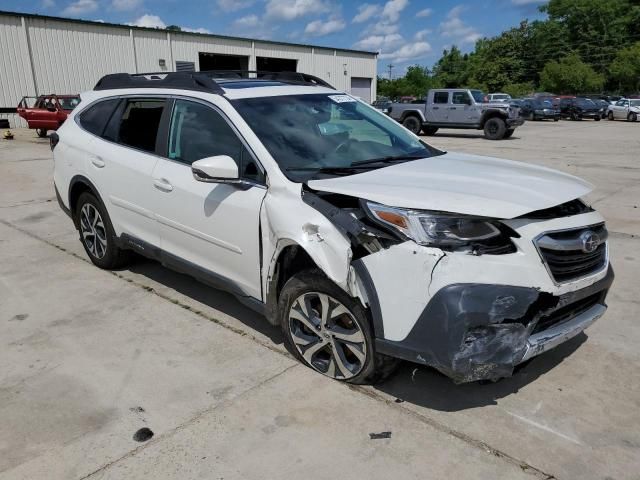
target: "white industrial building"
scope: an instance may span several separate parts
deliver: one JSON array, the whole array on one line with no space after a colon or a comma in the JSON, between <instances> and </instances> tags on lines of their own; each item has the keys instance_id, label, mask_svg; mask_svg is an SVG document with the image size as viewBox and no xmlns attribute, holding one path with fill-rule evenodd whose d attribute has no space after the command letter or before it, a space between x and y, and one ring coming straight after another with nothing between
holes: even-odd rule
<instances>
[{"instance_id":1,"label":"white industrial building","mask_svg":"<svg viewBox=\"0 0 640 480\"><path fill-rule=\"evenodd\" d=\"M0 59L0 118L9 118L12 126L25 125L19 117L10 113L24 95L35 96L43 94L73 94L92 89L99 78L108 73L122 72L137 73L184 70L238 69L280 71L299 71L320 77L339 89L349 92L369 102L376 98L377 53L207 34L183 32L36 15L0 11L0 44L2 48Z\"/></svg>"}]
</instances>

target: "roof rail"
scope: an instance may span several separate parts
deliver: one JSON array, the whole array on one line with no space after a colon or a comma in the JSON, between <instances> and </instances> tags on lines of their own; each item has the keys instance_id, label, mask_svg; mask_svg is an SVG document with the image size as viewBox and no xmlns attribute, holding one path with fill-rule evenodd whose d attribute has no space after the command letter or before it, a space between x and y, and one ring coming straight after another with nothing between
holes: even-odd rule
<instances>
[{"instance_id":1,"label":"roof rail","mask_svg":"<svg viewBox=\"0 0 640 480\"><path fill-rule=\"evenodd\" d=\"M108 74L101 78L95 86L93 90L103 90L133 88L169 88L202 91L212 93L224 94L224 91L217 80L251 79L270 80L291 84L323 86L335 90L333 86L318 77L299 72L279 72L248 70L213 70L198 72L158 72L134 74L122 73Z\"/></svg>"},{"instance_id":2,"label":"roof rail","mask_svg":"<svg viewBox=\"0 0 640 480\"><path fill-rule=\"evenodd\" d=\"M133 88L170 88L192 90L214 93L225 93L222 89L210 76L197 72L156 72L138 74L120 73L110 74L106 75L99 80L93 90L103 90Z\"/></svg>"},{"instance_id":3,"label":"roof rail","mask_svg":"<svg viewBox=\"0 0 640 480\"><path fill-rule=\"evenodd\" d=\"M210 70L199 72L208 76L213 80L246 79L255 79L279 81L285 83L300 84L322 86L335 90L335 88L327 82L315 76L301 72L287 71L279 71L247 70Z\"/></svg>"}]
</instances>

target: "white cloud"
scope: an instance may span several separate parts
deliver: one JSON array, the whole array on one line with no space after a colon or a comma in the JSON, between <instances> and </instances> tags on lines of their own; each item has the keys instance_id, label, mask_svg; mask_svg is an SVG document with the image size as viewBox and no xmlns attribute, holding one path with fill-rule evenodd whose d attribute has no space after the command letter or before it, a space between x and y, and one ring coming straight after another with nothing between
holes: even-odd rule
<instances>
[{"instance_id":1,"label":"white cloud","mask_svg":"<svg viewBox=\"0 0 640 480\"><path fill-rule=\"evenodd\" d=\"M122 11L130 11L140 7L142 4L142 0L112 0L112 6L115 10Z\"/></svg>"},{"instance_id":2,"label":"white cloud","mask_svg":"<svg viewBox=\"0 0 640 480\"><path fill-rule=\"evenodd\" d=\"M255 0L216 0L217 7L226 12L231 12L247 8L253 4Z\"/></svg>"},{"instance_id":3,"label":"white cloud","mask_svg":"<svg viewBox=\"0 0 640 480\"><path fill-rule=\"evenodd\" d=\"M42 0L41 3L41 7L44 9L52 8L55 7L55 1L53 0Z\"/></svg>"},{"instance_id":4,"label":"white cloud","mask_svg":"<svg viewBox=\"0 0 640 480\"><path fill-rule=\"evenodd\" d=\"M399 33L394 33L387 35L370 35L360 40L354 44L354 48L373 51L383 52L387 52L398 47L404 43L404 39Z\"/></svg>"},{"instance_id":5,"label":"white cloud","mask_svg":"<svg viewBox=\"0 0 640 480\"><path fill-rule=\"evenodd\" d=\"M166 28L166 25L159 16L155 15L148 14L144 14L133 22L128 25L143 27L154 28L162 28L162 29Z\"/></svg>"},{"instance_id":6,"label":"white cloud","mask_svg":"<svg viewBox=\"0 0 640 480\"><path fill-rule=\"evenodd\" d=\"M381 8L379 5L373 4L368 4L364 3L358 7L358 12L355 16L352 21L354 23L361 23L365 22L371 18L379 13Z\"/></svg>"},{"instance_id":7,"label":"white cloud","mask_svg":"<svg viewBox=\"0 0 640 480\"><path fill-rule=\"evenodd\" d=\"M464 10L464 6L458 5L450 10L445 19L440 25L440 30L443 36L454 39L454 43L463 44L469 43L473 44L483 36L469 25L464 22L460 17Z\"/></svg>"},{"instance_id":8,"label":"white cloud","mask_svg":"<svg viewBox=\"0 0 640 480\"><path fill-rule=\"evenodd\" d=\"M432 13L433 12L431 8L426 8L416 13L416 17L420 18L424 18L429 17Z\"/></svg>"},{"instance_id":9,"label":"white cloud","mask_svg":"<svg viewBox=\"0 0 640 480\"><path fill-rule=\"evenodd\" d=\"M233 26L237 28L249 28L257 26L259 23L259 18L256 14L251 14L237 19L233 22Z\"/></svg>"},{"instance_id":10,"label":"white cloud","mask_svg":"<svg viewBox=\"0 0 640 480\"><path fill-rule=\"evenodd\" d=\"M425 42L415 42L406 44L397 50L392 52L380 54L379 59L390 59L395 62L402 62L423 57L431 52L432 49L429 43Z\"/></svg>"},{"instance_id":11,"label":"white cloud","mask_svg":"<svg viewBox=\"0 0 640 480\"><path fill-rule=\"evenodd\" d=\"M62 15L75 16L93 12L98 9L98 4L96 0L77 0L71 3L63 10Z\"/></svg>"},{"instance_id":12,"label":"white cloud","mask_svg":"<svg viewBox=\"0 0 640 480\"><path fill-rule=\"evenodd\" d=\"M290 21L302 17L314 14L326 13L332 9L330 4L324 0L268 0L265 9L265 15L267 19Z\"/></svg>"},{"instance_id":13,"label":"white cloud","mask_svg":"<svg viewBox=\"0 0 640 480\"><path fill-rule=\"evenodd\" d=\"M417 31L414 35L414 39L419 41L424 40L426 36L432 33L432 30L428 29L422 29L424 30Z\"/></svg>"},{"instance_id":14,"label":"white cloud","mask_svg":"<svg viewBox=\"0 0 640 480\"><path fill-rule=\"evenodd\" d=\"M405 9L409 2L409 0L389 0L384 6L382 13L382 17L390 22L396 22L399 20L401 12Z\"/></svg>"},{"instance_id":15,"label":"white cloud","mask_svg":"<svg viewBox=\"0 0 640 480\"><path fill-rule=\"evenodd\" d=\"M306 27L304 31L305 34L313 36L323 36L340 31L344 29L346 25L345 21L340 17L333 17L326 20L316 20L309 23Z\"/></svg>"},{"instance_id":16,"label":"white cloud","mask_svg":"<svg viewBox=\"0 0 640 480\"><path fill-rule=\"evenodd\" d=\"M383 35L387 35L398 32L399 28L398 24L392 24L384 22L380 22L370 26L367 30L365 30L364 34Z\"/></svg>"}]
</instances>

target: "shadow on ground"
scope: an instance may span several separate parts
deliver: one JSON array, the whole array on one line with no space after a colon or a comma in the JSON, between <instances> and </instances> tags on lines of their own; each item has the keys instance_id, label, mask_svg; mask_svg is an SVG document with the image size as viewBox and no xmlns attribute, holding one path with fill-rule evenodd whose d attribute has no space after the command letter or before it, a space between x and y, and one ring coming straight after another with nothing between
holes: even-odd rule
<instances>
[{"instance_id":1,"label":"shadow on ground","mask_svg":"<svg viewBox=\"0 0 640 480\"><path fill-rule=\"evenodd\" d=\"M441 411L452 412L496 404L497 400L516 393L522 388L531 383L558 365L580 347L587 339L587 335L582 333L554 349L517 367L512 377L505 378L495 383L474 382L466 384L456 385L447 377L433 369L405 362L401 365L394 375L385 382L375 386L376 389L401 401L407 402L427 408Z\"/></svg>"},{"instance_id":2,"label":"shadow on ground","mask_svg":"<svg viewBox=\"0 0 640 480\"><path fill-rule=\"evenodd\" d=\"M179 273L164 267L157 262L139 257L127 269L132 272L146 277L196 301L232 317L238 320L251 329L267 337L276 344L283 344L283 338L280 329L270 324L264 317L241 304L233 295L208 286L187 275Z\"/></svg>"}]
</instances>

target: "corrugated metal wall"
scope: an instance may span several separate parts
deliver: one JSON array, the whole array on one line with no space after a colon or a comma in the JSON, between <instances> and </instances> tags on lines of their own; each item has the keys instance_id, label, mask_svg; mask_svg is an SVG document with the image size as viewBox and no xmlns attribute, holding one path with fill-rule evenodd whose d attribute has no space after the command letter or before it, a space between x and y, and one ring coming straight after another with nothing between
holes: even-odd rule
<instances>
[{"instance_id":1,"label":"corrugated metal wall","mask_svg":"<svg viewBox=\"0 0 640 480\"><path fill-rule=\"evenodd\" d=\"M3 54L0 58L0 107L15 107L22 96L50 93L76 93L91 89L99 78L107 73L175 71L175 61L191 61L199 68L199 52L249 56L249 69L255 69L255 57L297 59L297 70L323 78L340 90L350 91L350 77L372 78L372 96L375 97L376 61L375 55L316 47L281 44L264 41L227 38L172 32L67 21L60 19L13 15L0 13L0 44L3 48ZM12 123L20 122L16 115ZM166 64L160 67L161 58Z\"/></svg>"}]
</instances>

